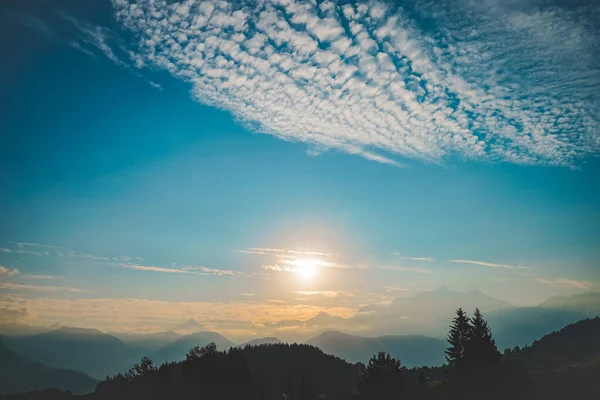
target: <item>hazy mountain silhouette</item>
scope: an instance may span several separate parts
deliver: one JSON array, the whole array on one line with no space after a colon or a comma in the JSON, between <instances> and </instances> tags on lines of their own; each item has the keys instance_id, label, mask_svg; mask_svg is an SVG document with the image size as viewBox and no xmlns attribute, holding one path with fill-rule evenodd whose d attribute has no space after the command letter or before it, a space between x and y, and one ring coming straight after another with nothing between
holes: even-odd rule
<instances>
[{"instance_id":1,"label":"hazy mountain silhouette","mask_svg":"<svg viewBox=\"0 0 600 400\"><path fill-rule=\"evenodd\" d=\"M480 291L476 290L464 293L454 291L441 286L438 290L422 292L412 296L396 298L389 306L368 305L359 309L356 316L347 321L347 326L374 326L371 335L400 334L406 335L413 334L421 334L436 337L445 337L446 333L454 312L457 308L462 308L469 312L479 308L487 313L491 311L514 308L511 304L486 295Z\"/></svg>"},{"instance_id":2,"label":"hazy mountain silhouette","mask_svg":"<svg viewBox=\"0 0 600 400\"><path fill-rule=\"evenodd\" d=\"M116 333L110 333L114 336L123 341L138 354L149 355L178 339L183 335L173 331L165 331L156 333L142 334Z\"/></svg>"},{"instance_id":3,"label":"hazy mountain silhouette","mask_svg":"<svg viewBox=\"0 0 600 400\"><path fill-rule=\"evenodd\" d=\"M592 315L567 309L557 309L535 306L537 307L520 307L492 312L486 314L491 327L494 331L498 346L503 349L526 345L550 332L560 329L567 325L588 317Z\"/></svg>"},{"instance_id":4,"label":"hazy mountain silhouette","mask_svg":"<svg viewBox=\"0 0 600 400\"><path fill-rule=\"evenodd\" d=\"M265 338L260 338L254 339L244 343L237 345L238 346L236 347L243 348L247 346L257 346L269 344L276 344L283 343L283 341L275 337L263 337Z\"/></svg>"},{"instance_id":5,"label":"hazy mountain silhouette","mask_svg":"<svg viewBox=\"0 0 600 400\"><path fill-rule=\"evenodd\" d=\"M94 393L77 398L82 400L189 399L195 398L273 400L277 399L302 400L334 399L347 400L396 398L422 400L472 400L484 398L491 400L561 400L565 399L596 400L600 394L600 318L583 320L546 335L525 348L507 352L502 358L491 341L493 351L483 358L481 352L471 352L470 358L448 366L405 369L406 362L397 365L393 382L406 381L405 390L382 397L373 394L372 390L386 386L385 377L391 366L385 353L371 354L369 365L349 363L337 357L326 354L319 348L303 344L268 344L235 348L219 352L206 347L184 361L166 364L157 369L150 361L142 362L125 374L120 374L100 382ZM365 338L334 332L327 332L314 339L366 348L374 341L384 350L389 337L377 338ZM69 394L55 390L25 394L14 397L0 396L4 400L63 400L75 398ZM12 356L0 354L11 366ZM214 336L212 332L204 332L205 337ZM481 342L467 342L472 347ZM408 359L405 351L400 360ZM440 357L448 345L444 343ZM461 374L462 370L476 373Z\"/></svg>"},{"instance_id":6,"label":"hazy mountain silhouette","mask_svg":"<svg viewBox=\"0 0 600 400\"><path fill-rule=\"evenodd\" d=\"M588 293L578 294L570 296L554 296L541 303L538 307L566 310L593 315L600 315L600 293L596 292L586 292Z\"/></svg>"},{"instance_id":7,"label":"hazy mountain silhouette","mask_svg":"<svg viewBox=\"0 0 600 400\"><path fill-rule=\"evenodd\" d=\"M62 327L60 329L31 336L9 337L4 338L6 345L29 360L37 361L49 366L79 370L83 371L98 379L117 372L140 356L139 351L113 336L94 329Z\"/></svg>"},{"instance_id":8,"label":"hazy mountain silhouette","mask_svg":"<svg viewBox=\"0 0 600 400\"><path fill-rule=\"evenodd\" d=\"M82 372L65 369L52 368L37 362L30 361L11 350L0 340L0 393L13 393L50 388L57 388L63 390L68 390L74 393L86 393L94 390L96 383L94 379Z\"/></svg>"},{"instance_id":9,"label":"hazy mountain silhouette","mask_svg":"<svg viewBox=\"0 0 600 400\"><path fill-rule=\"evenodd\" d=\"M172 330L167 331L153 333L143 334L135 334L115 332L111 332L110 334L127 343L137 343L160 344L165 345L179 339L182 335Z\"/></svg>"},{"instance_id":10,"label":"hazy mountain silhouette","mask_svg":"<svg viewBox=\"0 0 600 400\"><path fill-rule=\"evenodd\" d=\"M7 323L0 323L0 335L11 336L15 336L32 335L53 330L49 327L37 326L30 325L18 322L9 322Z\"/></svg>"},{"instance_id":11,"label":"hazy mountain silhouette","mask_svg":"<svg viewBox=\"0 0 600 400\"><path fill-rule=\"evenodd\" d=\"M161 348L150 355L151 358L159 365L164 362L180 361L186 358L184 357L190 349L195 346L204 346L212 342L214 342L219 350L227 350L231 347L235 347L235 344L220 334L215 332L199 332L183 336Z\"/></svg>"},{"instance_id":12,"label":"hazy mountain silhouette","mask_svg":"<svg viewBox=\"0 0 600 400\"><path fill-rule=\"evenodd\" d=\"M422 334L434 337L444 338L454 309L461 308L469 312L477 307L483 311L494 331L498 346L502 348L526 345L548 333L571 323L600 314L600 293L587 293L567 297L561 296L552 297L539 305L531 307L515 307L506 302L493 298L477 290L461 293L442 287L434 291L422 292L410 297L398 298L389 306L370 305L359 309L357 315L346 322L349 327L360 325L374 326L370 334L400 333L405 334Z\"/></svg>"},{"instance_id":13,"label":"hazy mountain silhouette","mask_svg":"<svg viewBox=\"0 0 600 400\"><path fill-rule=\"evenodd\" d=\"M174 331L183 335L188 334L194 333L202 330L203 329L203 325L197 321L193 319L189 319L183 323L178 325L172 329Z\"/></svg>"},{"instance_id":14,"label":"hazy mountain silhouette","mask_svg":"<svg viewBox=\"0 0 600 400\"><path fill-rule=\"evenodd\" d=\"M405 366L409 367L422 366L426 365L431 366L442 365L444 361L444 352L446 345L445 340L419 335L390 335L375 337L362 337L334 331L330 331L321 334L309 340L308 344L318 347L326 353L334 355L350 362L367 362L370 357L379 351L385 351L400 359Z\"/></svg>"}]
</instances>

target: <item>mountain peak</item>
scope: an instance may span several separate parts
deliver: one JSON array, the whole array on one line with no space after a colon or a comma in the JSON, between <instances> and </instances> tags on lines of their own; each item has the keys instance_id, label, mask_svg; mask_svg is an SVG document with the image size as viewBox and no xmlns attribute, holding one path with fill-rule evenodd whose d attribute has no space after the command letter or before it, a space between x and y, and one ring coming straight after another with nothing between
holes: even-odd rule
<instances>
[{"instance_id":1,"label":"mountain peak","mask_svg":"<svg viewBox=\"0 0 600 400\"><path fill-rule=\"evenodd\" d=\"M560 295L549 298L540 304L539 307L546 308L566 309L569 310L583 312L589 314L596 314L600 313L600 292L586 292L569 296L564 296Z\"/></svg>"},{"instance_id":2,"label":"mountain peak","mask_svg":"<svg viewBox=\"0 0 600 400\"><path fill-rule=\"evenodd\" d=\"M445 286L440 286L439 288L433 291L433 292L440 293L451 293L453 294L458 293L454 291Z\"/></svg>"},{"instance_id":3,"label":"mountain peak","mask_svg":"<svg viewBox=\"0 0 600 400\"><path fill-rule=\"evenodd\" d=\"M180 324L174 328L173 327L173 331L181 333L189 333L197 331L203 328L203 325L197 321L193 319L188 319L188 320Z\"/></svg>"},{"instance_id":4,"label":"mountain peak","mask_svg":"<svg viewBox=\"0 0 600 400\"><path fill-rule=\"evenodd\" d=\"M247 346L257 346L271 344L276 344L283 343L283 341L275 337L263 337L265 338L260 338L254 339L244 343L238 345L237 347L239 348L243 348Z\"/></svg>"},{"instance_id":5,"label":"mountain peak","mask_svg":"<svg viewBox=\"0 0 600 400\"><path fill-rule=\"evenodd\" d=\"M95 336L106 335L99 330L91 328L70 327L68 326L60 326L59 328L50 332L72 335L97 335Z\"/></svg>"}]
</instances>

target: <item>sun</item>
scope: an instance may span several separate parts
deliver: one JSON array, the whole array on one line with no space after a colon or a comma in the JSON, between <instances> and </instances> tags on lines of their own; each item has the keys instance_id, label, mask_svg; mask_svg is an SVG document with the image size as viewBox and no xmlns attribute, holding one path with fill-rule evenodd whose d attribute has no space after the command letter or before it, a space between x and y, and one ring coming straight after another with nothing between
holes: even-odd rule
<instances>
[{"instance_id":1,"label":"sun","mask_svg":"<svg viewBox=\"0 0 600 400\"><path fill-rule=\"evenodd\" d=\"M304 280L310 280L314 278L317 273L319 262L319 260L311 259L298 259L291 262L295 267L295 272L299 274Z\"/></svg>"}]
</instances>

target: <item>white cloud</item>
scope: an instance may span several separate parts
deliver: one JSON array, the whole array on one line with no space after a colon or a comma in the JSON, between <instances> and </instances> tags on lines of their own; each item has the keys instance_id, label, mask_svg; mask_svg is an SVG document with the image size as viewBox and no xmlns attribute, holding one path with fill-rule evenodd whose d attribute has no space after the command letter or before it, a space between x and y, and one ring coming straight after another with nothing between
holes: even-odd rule
<instances>
[{"instance_id":1,"label":"white cloud","mask_svg":"<svg viewBox=\"0 0 600 400\"><path fill-rule=\"evenodd\" d=\"M19 270L15 268L11 269L1 266L0 267L0 278L17 277L23 279L54 279L54 276L44 275L39 275L21 274Z\"/></svg>"},{"instance_id":2,"label":"white cloud","mask_svg":"<svg viewBox=\"0 0 600 400\"><path fill-rule=\"evenodd\" d=\"M386 265L382 266L377 267L377 268L385 270L395 271L410 272L422 274L432 274L436 273L432 270L427 269L418 267L393 266Z\"/></svg>"},{"instance_id":3,"label":"white cloud","mask_svg":"<svg viewBox=\"0 0 600 400\"><path fill-rule=\"evenodd\" d=\"M237 250L237 252L246 254L263 255L278 255L282 254L291 255L321 256L330 256L335 254L329 253L318 252L310 251L300 251L288 249L266 248L249 248L245 249Z\"/></svg>"},{"instance_id":4,"label":"white cloud","mask_svg":"<svg viewBox=\"0 0 600 400\"><path fill-rule=\"evenodd\" d=\"M118 264L123 268L136 270L140 271L159 272L163 273L182 274L204 275L208 275L203 272L198 272L186 269L168 268L154 266L150 266L130 264Z\"/></svg>"},{"instance_id":5,"label":"white cloud","mask_svg":"<svg viewBox=\"0 0 600 400\"><path fill-rule=\"evenodd\" d=\"M29 291L56 292L84 292L84 290L79 288L56 286L44 286L30 285L8 282L0 282L0 288L8 290L25 290Z\"/></svg>"},{"instance_id":6,"label":"white cloud","mask_svg":"<svg viewBox=\"0 0 600 400\"><path fill-rule=\"evenodd\" d=\"M54 279L55 277L56 276L44 275L37 275L33 274L35 275L24 275L20 276L23 278L30 279Z\"/></svg>"},{"instance_id":7,"label":"white cloud","mask_svg":"<svg viewBox=\"0 0 600 400\"><path fill-rule=\"evenodd\" d=\"M499 264L480 261L468 260L451 260L451 262L456 263L468 264L488 267L492 268L513 269L532 269L531 267L523 266L519 266L504 264Z\"/></svg>"},{"instance_id":8,"label":"white cloud","mask_svg":"<svg viewBox=\"0 0 600 400\"><path fill-rule=\"evenodd\" d=\"M394 252L396 253L391 253L391 255L397 256L405 260L419 261L430 262L434 262L437 260L436 259L428 257L402 257L400 253Z\"/></svg>"},{"instance_id":9,"label":"white cloud","mask_svg":"<svg viewBox=\"0 0 600 400\"><path fill-rule=\"evenodd\" d=\"M0 277L8 277L16 275L19 275L19 270L15 268L14 269L10 269L2 266L0 266Z\"/></svg>"},{"instance_id":10,"label":"white cloud","mask_svg":"<svg viewBox=\"0 0 600 400\"><path fill-rule=\"evenodd\" d=\"M332 297L336 297L340 295L341 294L347 294L346 292L338 291L297 291L298 294L305 296L317 296Z\"/></svg>"},{"instance_id":11,"label":"white cloud","mask_svg":"<svg viewBox=\"0 0 600 400\"><path fill-rule=\"evenodd\" d=\"M552 286L556 287L569 288L584 289L588 290L592 289L595 285L591 282L583 280L575 280L563 278L549 279L537 277L536 282L543 284Z\"/></svg>"},{"instance_id":12,"label":"white cloud","mask_svg":"<svg viewBox=\"0 0 600 400\"><path fill-rule=\"evenodd\" d=\"M194 266L188 266L180 268L167 268L163 267L121 263L119 266L123 268L141 271L157 272L161 273L178 274L201 275L236 276L242 276L242 273L235 271L209 268L201 266L198 267Z\"/></svg>"},{"instance_id":13,"label":"white cloud","mask_svg":"<svg viewBox=\"0 0 600 400\"><path fill-rule=\"evenodd\" d=\"M262 267L263 269L268 271L283 272L293 272L296 270L293 268L285 266L273 265L266 265Z\"/></svg>"},{"instance_id":14,"label":"white cloud","mask_svg":"<svg viewBox=\"0 0 600 400\"><path fill-rule=\"evenodd\" d=\"M592 6L579 6L567 12L557 7L542 12L526 1L518 13L467 1L415 2L414 13L407 13L400 7L377 1L361 6L296 2L268 0L258 6L243 2L189 0L185 2L113 0L118 20L136 34L138 63L164 69L193 85L192 95L200 102L231 111L242 123L260 132L324 149L333 148L380 162L401 166L398 157L438 163L455 154L467 159L480 159L530 164L572 165L581 157L599 151L598 99L600 76L593 50L599 34L586 20ZM434 15L438 31L421 31L417 19ZM97 31L85 33L96 46L103 45ZM349 23L350 34L342 27Z\"/></svg>"}]
</instances>

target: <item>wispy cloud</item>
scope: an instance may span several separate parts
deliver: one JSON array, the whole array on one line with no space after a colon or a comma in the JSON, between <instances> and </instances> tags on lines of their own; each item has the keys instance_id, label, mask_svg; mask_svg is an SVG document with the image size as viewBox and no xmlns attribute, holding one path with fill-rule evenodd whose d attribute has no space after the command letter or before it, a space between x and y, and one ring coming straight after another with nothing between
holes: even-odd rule
<instances>
[{"instance_id":1,"label":"wispy cloud","mask_svg":"<svg viewBox=\"0 0 600 400\"><path fill-rule=\"evenodd\" d=\"M395 252L390 254L393 255L405 260L419 261L430 262L434 262L437 260L436 259L428 257L406 257L401 255L400 253Z\"/></svg>"},{"instance_id":2,"label":"wispy cloud","mask_svg":"<svg viewBox=\"0 0 600 400\"><path fill-rule=\"evenodd\" d=\"M535 280L539 283L556 287L569 288L585 289L587 290L592 289L595 285L591 282L583 280L575 280L563 278L550 279L539 277Z\"/></svg>"},{"instance_id":3,"label":"wispy cloud","mask_svg":"<svg viewBox=\"0 0 600 400\"><path fill-rule=\"evenodd\" d=\"M340 291L298 291L295 293L297 293L304 296L317 296L332 297L336 297L340 295L341 294L347 294L346 292Z\"/></svg>"},{"instance_id":4,"label":"wispy cloud","mask_svg":"<svg viewBox=\"0 0 600 400\"><path fill-rule=\"evenodd\" d=\"M60 16L65 20L72 24L79 32L78 38L80 42L73 42L78 44L76 45L71 44L73 47L89 55L90 51L81 44L90 47L95 48L105 55L109 59L116 64L130 70L130 66L116 55L110 42L115 40L110 30L104 27L92 24L84 20L78 19L64 13L60 13Z\"/></svg>"},{"instance_id":5,"label":"wispy cloud","mask_svg":"<svg viewBox=\"0 0 600 400\"><path fill-rule=\"evenodd\" d=\"M263 269L268 271L285 272L294 272L295 270L296 269L287 266L271 265L262 266Z\"/></svg>"},{"instance_id":6,"label":"wispy cloud","mask_svg":"<svg viewBox=\"0 0 600 400\"><path fill-rule=\"evenodd\" d=\"M122 263L118 265L123 268L141 271L157 272L161 273L178 274L199 275L236 276L243 276L242 272L228 270L208 268L203 266L188 266L180 268L169 268L154 266Z\"/></svg>"},{"instance_id":7,"label":"wispy cloud","mask_svg":"<svg viewBox=\"0 0 600 400\"><path fill-rule=\"evenodd\" d=\"M0 267L0 277L8 277L16 275L19 275L19 270L15 268L11 269L1 266Z\"/></svg>"},{"instance_id":8,"label":"wispy cloud","mask_svg":"<svg viewBox=\"0 0 600 400\"><path fill-rule=\"evenodd\" d=\"M247 301L229 302L176 302L146 299L124 298L57 298L48 296L31 298L26 297L0 298L0 309L27 309L27 314L22 321L33 325L50 324L59 321L63 324L90 327L106 330L159 332L170 329L191 318L202 323L204 329L221 332L229 337L237 335L240 328L231 326L246 321L247 325L255 326L286 325L277 321L288 320L305 321L324 311L332 315L350 317L356 312L353 308L343 307L325 307L308 304L300 305L277 301L251 302ZM253 331L243 332L244 336L254 336L263 335L268 332Z\"/></svg>"},{"instance_id":9,"label":"wispy cloud","mask_svg":"<svg viewBox=\"0 0 600 400\"><path fill-rule=\"evenodd\" d=\"M0 267L0 278L17 277L23 279L53 279L56 277L47 275L23 274L16 268L11 269L1 266Z\"/></svg>"},{"instance_id":10,"label":"wispy cloud","mask_svg":"<svg viewBox=\"0 0 600 400\"><path fill-rule=\"evenodd\" d=\"M415 289L411 289L402 287L384 286L382 288L387 291L390 292L399 292L412 291Z\"/></svg>"},{"instance_id":11,"label":"wispy cloud","mask_svg":"<svg viewBox=\"0 0 600 400\"><path fill-rule=\"evenodd\" d=\"M208 275L205 273L191 270L172 268L167 268L154 266L150 266L131 264L119 264L119 266L123 268L136 270L141 271L158 272L163 273L180 274L203 275Z\"/></svg>"},{"instance_id":12,"label":"wispy cloud","mask_svg":"<svg viewBox=\"0 0 600 400\"><path fill-rule=\"evenodd\" d=\"M226 270L220 269L216 269L204 267L200 267L200 270L205 273L208 274L222 276L240 276L244 275L244 274L238 271Z\"/></svg>"},{"instance_id":13,"label":"wispy cloud","mask_svg":"<svg viewBox=\"0 0 600 400\"><path fill-rule=\"evenodd\" d=\"M139 257L122 256L112 257L90 254L65 248L65 247L44 244L23 242L10 242L12 246L9 248L0 248L0 252L8 253L23 254L41 256L59 257L64 258L84 259L101 262L127 262L134 259L137 260L143 260Z\"/></svg>"},{"instance_id":14,"label":"wispy cloud","mask_svg":"<svg viewBox=\"0 0 600 400\"><path fill-rule=\"evenodd\" d=\"M399 271L416 273L423 274L433 274L436 272L435 271L423 268L417 267L396 266L390 265L382 265L384 266L379 266L376 268L380 269L394 271Z\"/></svg>"},{"instance_id":15,"label":"wispy cloud","mask_svg":"<svg viewBox=\"0 0 600 400\"><path fill-rule=\"evenodd\" d=\"M257 255L291 255L320 256L331 256L335 254L330 253L326 253L310 251L300 251L289 249L263 248L249 248L247 249L240 249L235 252L246 254Z\"/></svg>"},{"instance_id":16,"label":"wispy cloud","mask_svg":"<svg viewBox=\"0 0 600 400\"><path fill-rule=\"evenodd\" d=\"M492 268L511 269L523 269L527 270L532 269L531 267L523 266L519 266L504 264L491 263L487 262L471 260L451 260L451 262L455 263L468 264L488 267Z\"/></svg>"},{"instance_id":17,"label":"wispy cloud","mask_svg":"<svg viewBox=\"0 0 600 400\"><path fill-rule=\"evenodd\" d=\"M245 2L192 0L184 2L113 0L117 19L134 33L137 43L136 55L146 64L166 70L193 85L192 95L200 102L228 110L254 130L287 140L308 143L313 154L328 149L337 149L383 163L400 166L399 157L439 163L449 156L530 164L573 165L577 159L599 151L600 72L597 45L600 36L591 16L597 15L599 6L586 1L567 9L559 3L542 11L535 1L524 1L518 11L466 1L415 1L408 12L397 3L380 1L359 4L270 0L257 4ZM91 31L90 40L100 47L102 42ZM423 30L424 24L436 30Z\"/></svg>"},{"instance_id":18,"label":"wispy cloud","mask_svg":"<svg viewBox=\"0 0 600 400\"><path fill-rule=\"evenodd\" d=\"M71 292L85 292L85 290L71 287L53 286L46 286L30 285L8 282L0 282L0 288L10 290L26 290L30 291L53 292L64 292L62 291Z\"/></svg>"},{"instance_id":19,"label":"wispy cloud","mask_svg":"<svg viewBox=\"0 0 600 400\"><path fill-rule=\"evenodd\" d=\"M21 275L22 278L29 279L55 279L56 277L54 276L46 275L28 274L26 275Z\"/></svg>"}]
</instances>

